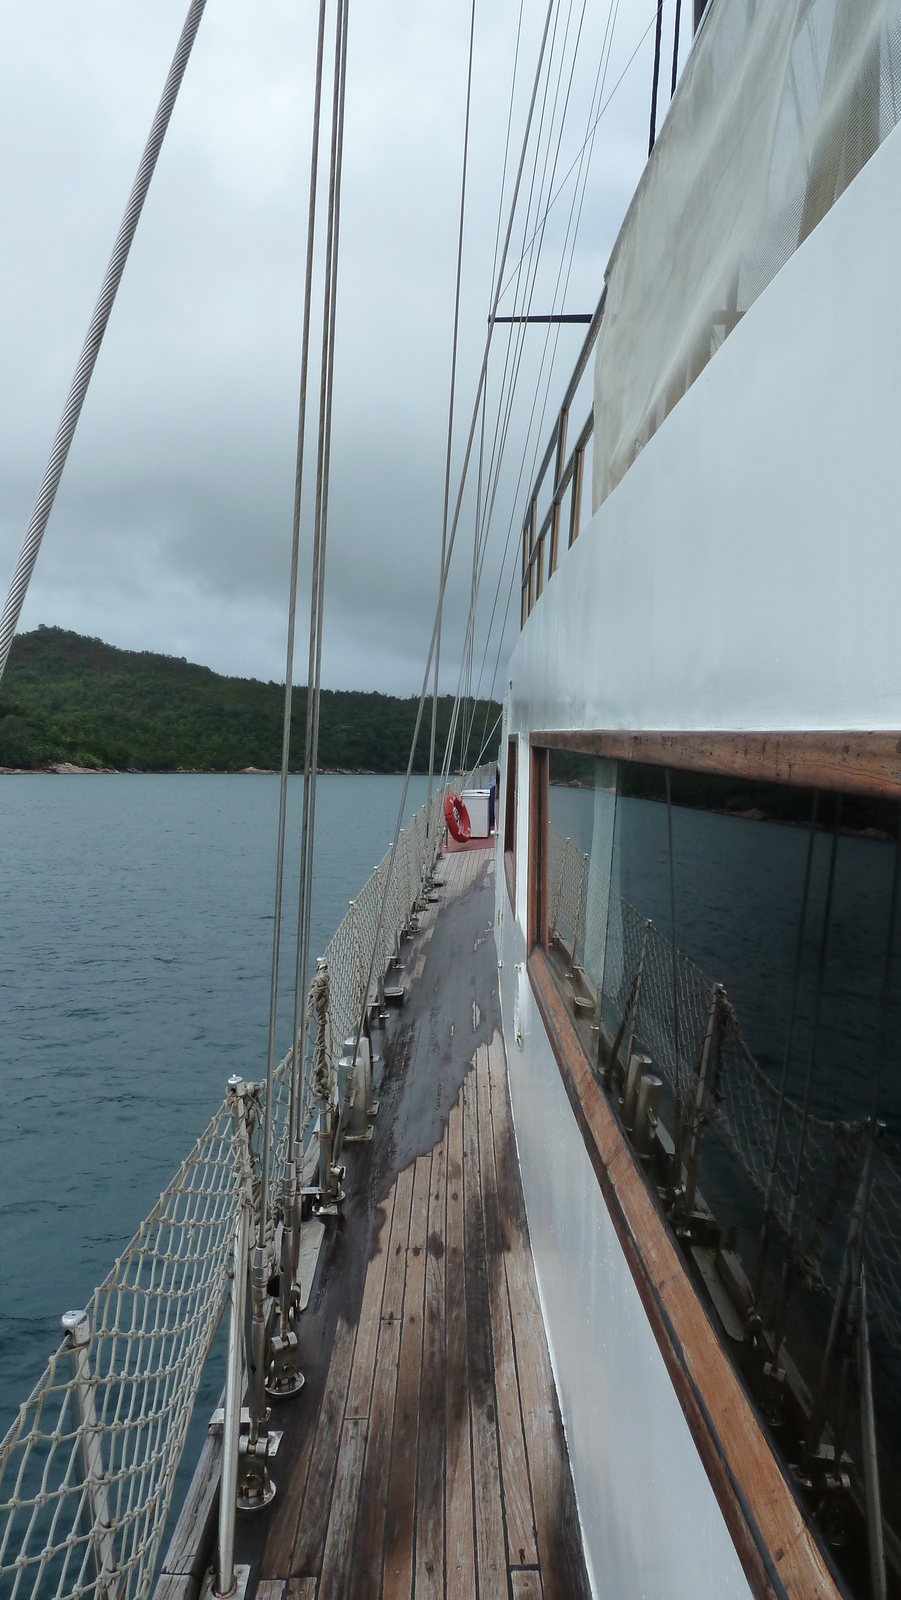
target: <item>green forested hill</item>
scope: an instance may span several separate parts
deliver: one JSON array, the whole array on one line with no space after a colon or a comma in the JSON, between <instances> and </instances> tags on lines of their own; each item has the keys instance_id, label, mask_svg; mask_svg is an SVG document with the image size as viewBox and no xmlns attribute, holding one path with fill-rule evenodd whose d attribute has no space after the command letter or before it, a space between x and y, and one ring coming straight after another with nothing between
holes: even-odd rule
<instances>
[{"instance_id":1,"label":"green forested hill","mask_svg":"<svg viewBox=\"0 0 901 1600\"><path fill-rule=\"evenodd\" d=\"M223 676L179 658L126 651L61 629L42 627L16 637L0 692L0 767L37 769L61 763L139 771L205 770L238 771L247 767L278 768L281 758L283 689L279 684ZM319 756L321 767L388 773L406 768L418 701L374 693L322 691ZM302 767L307 691L295 689L292 722L292 767ZM448 695L439 701L438 760L443 753L453 702ZM418 740L416 770L426 770L428 759L428 714ZM483 701L476 720L474 738L479 740L486 713ZM500 707L492 706L487 724L490 729Z\"/></svg>"}]
</instances>

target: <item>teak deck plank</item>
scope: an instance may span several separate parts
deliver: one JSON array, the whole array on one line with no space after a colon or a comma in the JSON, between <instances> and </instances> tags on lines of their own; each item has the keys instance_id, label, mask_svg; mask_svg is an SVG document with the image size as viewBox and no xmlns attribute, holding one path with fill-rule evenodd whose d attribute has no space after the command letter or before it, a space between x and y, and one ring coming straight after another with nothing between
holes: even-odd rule
<instances>
[{"instance_id":1,"label":"teak deck plank","mask_svg":"<svg viewBox=\"0 0 901 1600\"><path fill-rule=\"evenodd\" d=\"M445 1479L446 1589L447 1600L471 1600L476 1593L470 1416L468 1401L468 1374L464 1252L463 1153L462 1095L451 1110L447 1134L447 1235L446 1260L446 1470Z\"/></svg>"},{"instance_id":2,"label":"teak deck plank","mask_svg":"<svg viewBox=\"0 0 901 1600\"><path fill-rule=\"evenodd\" d=\"M416 1480L423 1345L423 1314L431 1159L431 1155L416 1159L403 1306L401 1343L385 1534L385 1555L383 1579L383 1600L409 1600L412 1591Z\"/></svg>"},{"instance_id":3,"label":"teak deck plank","mask_svg":"<svg viewBox=\"0 0 901 1600\"><path fill-rule=\"evenodd\" d=\"M464 1246L471 1425L472 1432L476 1546L479 1593L483 1600L507 1592L506 1556L500 1478L488 1278L481 1193L478 1115L475 1074L471 1071L464 1084Z\"/></svg>"},{"instance_id":4,"label":"teak deck plank","mask_svg":"<svg viewBox=\"0 0 901 1600\"><path fill-rule=\"evenodd\" d=\"M316 1600L317 1579L313 1577L288 1579L286 1590L286 1600Z\"/></svg>"},{"instance_id":5,"label":"teak deck plank","mask_svg":"<svg viewBox=\"0 0 901 1600\"><path fill-rule=\"evenodd\" d=\"M446 1449L445 1398L446 1327L445 1322L445 1252L447 1189L447 1129L433 1152L429 1195L422 1378L420 1412L420 1442L417 1481L416 1564L414 1588L418 1600L444 1600L444 1468Z\"/></svg>"},{"instance_id":6,"label":"teak deck plank","mask_svg":"<svg viewBox=\"0 0 901 1600\"><path fill-rule=\"evenodd\" d=\"M263 1579L258 1582L256 1592L256 1600L281 1600L285 1586L285 1581L280 1579L270 1580Z\"/></svg>"},{"instance_id":7,"label":"teak deck plank","mask_svg":"<svg viewBox=\"0 0 901 1600\"><path fill-rule=\"evenodd\" d=\"M198 1587L198 1581L189 1574L175 1574L163 1571L160 1575L154 1590L154 1600L194 1600Z\"/></svg>"},{"instance_id":8,"label":"teak deck plank","mask_svg":"<svg viewBox=\"0 0 901 1600\"><path fill-rule=\"evenodd\" d=\"M340 1315L336 1330L333 1351L315 1438L305 1494L292 1559L292 1576L319 1575L325 1539L355 1341L356 1329Z\"/></svg>"},{"instance_id":9,"label":"teak deck plank","mask_svg":"<svg viewBox=\"0 0 901 1600\"><path fill-rule=\"evenodd\" d=\"M353 1552L353 1541L369 1419L353 1416L344 1422L317 1600L345 1600Z\"/></svg>"},{"instance_id":10,"label":"teak deck plank","mask_svg":"<svg viewBox=\"0 0 901 1600\"><path fill-rule=\"evenodd\" d=\"M480 1169L489 1277L489 1291L505 1512L510 1561L524 1568L537 1565L538 1560L528 1468L504 1258L505 1252L499 1203L490 1092L488 1047L482 1047L477 1054L477 1091L481 1145Z\"/></svg>"},{"instance_id":11,"label":"teak deck plank","mask_svg":"<svg viewBox=\"0 0 901 1600\"><path fill-rule=\"evenodd\" d=\"M400 1320L402 1314L406 1271L406 1252L408 1247L414 1174L412 1165L399 1175L396 1182L393 1214L381 1315L384 1320Z\"/></svg>"},{"instance_id":12,"label":"teak deck plank","mask_svg":"<svg viewBox=\"0 0 901 1600\"><path fill-rule=\"evenodd\" d=\"M362 1304L359 1317L353 1363L345 1413L347 1418L369 1416L385 1283L394 1206L395 1187L379 1208L383 1218L375 1251L368 1265Z\"/></svg>"},{"instance_id":13,"label":"teak deck plank","mask_svg":"<svg viewBox=\"0 0 901 1600\"><path fill-rule=\"evenodd\" d=\"M378 1600L381 1590L387 1497L401 1333L400 1320L382 1321L377 1353L376 1373L361 1490L349 1594L351 1600Z\"/></svg>"},{"instance_id":14,"label":"teak deck plank","mask_svg":"<svg viewBox=\"0 0 901 1600\"><path fill-rule=\"evenodd\" d=\"M543 1600L543 1594L541 1578L539 1571L535 1569L511 1569L511 1584L513 1600Z\"/></svg>"}]
</instances>

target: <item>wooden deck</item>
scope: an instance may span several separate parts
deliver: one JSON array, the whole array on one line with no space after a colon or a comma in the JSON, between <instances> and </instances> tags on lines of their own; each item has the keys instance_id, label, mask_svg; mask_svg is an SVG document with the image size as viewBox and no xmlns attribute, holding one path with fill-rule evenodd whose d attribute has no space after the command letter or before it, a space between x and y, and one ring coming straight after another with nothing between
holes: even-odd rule
<instances>
[{"instance_id":1,"label":"wooden deck","mask_svg":"<svg viewBox=\"0 0 901 1600\"><path fill-rule=\"evenodd\" d=\"M518 1167L502 1039L496 1025L485 1043L485 1022L497 1013L496 986L471 1003L470 1016L441 1017L435 1000L440 974L428 970L439 940L468 899L470 921L462 943L480 952L483 982L492 969L479 946L491 942L493 859L463 852L443 862L444 899L412 954L413 983L403 1024L405 1074L429 1074L437 1063L435 1040L445 1026L457 1047L481 1033L438 1140L393 1176L377 1207L374 1241L356 1293L337 1315L317 1411L307 1415L302 1444L292 1451L291 1476L264 1517L275 1521L253 1564L252 1584L260 1600L474 1600L547 1600L589 1596L568 1460L538 1298ZM278 1409L280 1417L316 1402L308 1393Z\"/></svg>"}]
</instances>

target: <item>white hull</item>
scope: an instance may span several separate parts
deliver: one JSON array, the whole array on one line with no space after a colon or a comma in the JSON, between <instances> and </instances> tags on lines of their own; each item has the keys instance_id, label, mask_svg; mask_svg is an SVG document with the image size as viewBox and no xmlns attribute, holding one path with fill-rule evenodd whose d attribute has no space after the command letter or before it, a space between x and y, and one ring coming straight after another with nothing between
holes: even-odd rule
<instances>
[{"instance_id":1,"label":"white hull","mask_svg":"<svg viewBox=\"0 0 901 1600\"><path fill-rule=\"evenodd\" d=\"M871 730L901 727L901 681L896 640L899 567L897 461L901 382L901 302L896 289L901 243L901 131L895 131L751 308L569 550L525 625L511 661L501 751L519 735L516 916L508 900L502 857L498 859L497 939L511 1091L535 1261L595 1592L612 1600L719 1600L751 1591L655 1338L584 1144L525 971L529 734L543 730Z\"/></svg>"}]
</instances>

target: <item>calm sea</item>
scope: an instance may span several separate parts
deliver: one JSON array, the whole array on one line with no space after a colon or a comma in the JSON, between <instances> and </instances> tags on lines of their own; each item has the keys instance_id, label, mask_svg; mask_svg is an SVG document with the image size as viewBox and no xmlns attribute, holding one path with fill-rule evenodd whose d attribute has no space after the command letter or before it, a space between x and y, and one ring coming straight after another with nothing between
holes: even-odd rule
<instances>
[{"instance_id":1,"label":"calm sea","mask_svg":"<svg viewBox=\"0 0 901 1600\"><path fill-rule=\"evenodd\" d=\"M265 1076L279 780L269 776L33 776L0 776L0 1327L0 1438L58 1343L60 1314L85 1304L219 1104L229 1075ZM318 955L391 841L402 789L401 777L325 776L318 785L312 952ZM292 779L278 1055L290 1042L301 782ZM222 1380L221 1363L202 1393L191 1444L194 1451ZM426 779L411 781L407 815L424 802Z\"/></svg>"}]
</instances>

